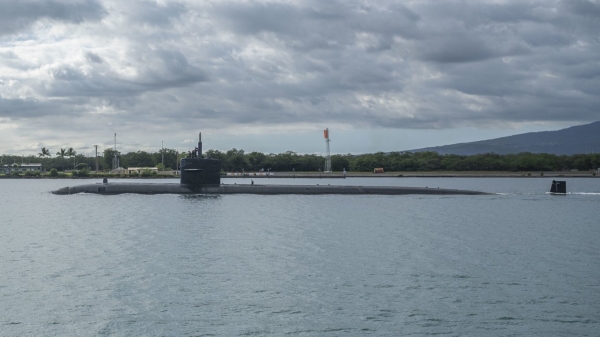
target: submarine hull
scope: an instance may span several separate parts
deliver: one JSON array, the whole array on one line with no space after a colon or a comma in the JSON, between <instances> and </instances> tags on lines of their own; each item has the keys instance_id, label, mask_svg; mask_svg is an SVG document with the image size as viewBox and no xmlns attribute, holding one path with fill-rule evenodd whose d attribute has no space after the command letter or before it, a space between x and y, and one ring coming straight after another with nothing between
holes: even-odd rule
<instances>
[{"instance_id":1,"label":"submarine hull","mask_svg":"<svg viewBox=\"0 0 600 337\"><path fill-rule=\"evenodd\" d=\"M87 184L61 188L58 190L52 191L53 194L63 195L83 193L102 194L108 195L119 194L190 194L196 193L186 186L188 185L170 183L164 184L138 183L100 183L96 184Z\"/></svg>"},{"instance_id":2,"label":"submarine hull","mask_svg":"<svg viewBox=\"0 0 600 337\"><path fill-rule=\"evenodd\" d=\"M54 194L63 195L86 193L111 195L119 194L236 194L276 195L293 194L315 195L336 194L358 195L362 194L385 195L400 195L417 194L440 195L485 195L490 193L466 190L413 187L379 186L346 186L302 185L209 185L197 186L182 184L123 183L100 183L98 184L88 184L63 188L53 191Z\"/></svg>"}]
</instances>

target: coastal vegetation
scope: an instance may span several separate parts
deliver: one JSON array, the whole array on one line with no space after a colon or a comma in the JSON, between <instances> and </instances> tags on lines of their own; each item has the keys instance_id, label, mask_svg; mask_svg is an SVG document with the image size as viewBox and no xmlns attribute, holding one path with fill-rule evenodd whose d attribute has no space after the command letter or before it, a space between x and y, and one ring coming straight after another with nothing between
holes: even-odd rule
<instances>
[{"instance_id":1,"label":"coastal vegetation","mask_svg":"<svg viewBox=\"0 0 600 337\"><path fill-rule=\"evenodd\" d=\"M382 168L387 172L393 171L416 172L441 171L535 171L542 172L546 171L597 170L600 166L600 154L561 155L525 153L501 155L492 153L472 155L442 155L435 152L395 152L387 153L379 152L369 154L355 155L351 154L333 155L331 159L333 171L364 172L373 172L373 168ZM209 150L205 152L205 156L221 160L223 172L248 172L257 171L286 172L317 172L324 169L324 157L316 154L298 154L292 151L277 154L256 152L247 153L243 150L233 149L227 151ZM50 175L60 177L59 173L68 171L77 177L87 177L95 171L96 159L79 154L71 148L61 149L53 159L49 154L49 150L43 148L38 156L21 157L2 155L2 162L5 166L23 162L40 163ZM159 167L160 171L177 169L178 160L187 155L172 149L164 149L154 153L139 151L122 154L111 149L106 149L102 157L98 157L98 170L106 173L112 166L112 161L116 154L122 167ZM150 172L141 172L139 176L150 176ZM164 155L164 167L161 163Z\"/></svg>"}]
</instances>

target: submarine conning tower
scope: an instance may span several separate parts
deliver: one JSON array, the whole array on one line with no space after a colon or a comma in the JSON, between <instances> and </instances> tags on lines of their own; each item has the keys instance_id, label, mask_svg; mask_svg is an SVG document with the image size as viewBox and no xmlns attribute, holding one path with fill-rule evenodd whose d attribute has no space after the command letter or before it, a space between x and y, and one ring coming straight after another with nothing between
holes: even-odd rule
<instances>
[{"instance_id":1,"label":"submarine conning tower","mask_svg":"<svg viewBox=\"0 0 600 337\"><path fill-rule=\"evenodd\" d=\"M552 183L550 192L553 193L565 194L567 193L566 188L566 181L559 181L553 180Z\"/></svg>"},{"instance_id":2,"label":"submarine conning tower","mask_svg":"<svg viewBox=\"0 0 600 337\"><path fill-rule=\"evenodd\" d=\"M192 190L200 188L204 186L216 186L220 185L220 177L221 165L220 160L207 158L202 158L202 148L201 133L199 133L199 139L197 151L193 151L197 154L187 158L183 158L180 163L181 173L180 183L188 186Z\"/></svg>"}]
</instances>

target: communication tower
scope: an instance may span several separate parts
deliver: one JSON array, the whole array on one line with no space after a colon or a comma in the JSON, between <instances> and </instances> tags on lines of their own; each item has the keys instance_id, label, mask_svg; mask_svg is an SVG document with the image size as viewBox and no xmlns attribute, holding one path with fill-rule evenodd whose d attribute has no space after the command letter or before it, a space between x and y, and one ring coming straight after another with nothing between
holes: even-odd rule
<instances>
[{"instance_id":1,"label":"communication tower","mask_svg":"<svg viewBox=\"0 0 600 337\"><path fill-rule=\"evenodd\" d=\"M330 141L328 128L324 130L324 136L326 144L326 156L324 172L327 173L331 173L332 171L331 163L330 148Z\"/></svg>"}]
</instances>

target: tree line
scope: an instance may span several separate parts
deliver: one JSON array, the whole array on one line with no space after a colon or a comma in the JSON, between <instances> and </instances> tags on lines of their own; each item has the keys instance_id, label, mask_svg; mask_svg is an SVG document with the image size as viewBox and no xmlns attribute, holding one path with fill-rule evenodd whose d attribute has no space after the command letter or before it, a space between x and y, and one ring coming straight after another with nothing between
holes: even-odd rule
<instances>
[{"instance_id":1,"label":"tree line","mask_svg":"<svg viewBox=\"0 0 600 337\"><path fill-rule=\"evenodd\" d=\"M339 172L343 170L358 172L372 172L374 168L382 168L386 171L533 171L594 170L600 168L600 154L591 154L563 155L524 153L502 155L491 153L472 155L442 155L435 152L394 152L388 153L379 152L368 154L356 155L348 154L331 156L332 169ZM257 171L298 172L323 171L325 160L323 156L314 154L298 154L292 151L277 154L256 152L247 153L235 148L224 152L217 150L207 150L204 156L221 160L223 172ZM164 154L164 170L177 169L179 160L187 156L186 152L181 153L173 149L162 149L153 153L142 151L123 153L107 148L98 160L99 171L111 170L113 158L117 155L121 167L158 167L163 169L162 163ZM96 161L94 157L89 157L78 154L73 149L66 149L63 154L62 150L53 158L43 151L37 156L22 157L18 156L2 156L2 164L41 162L46 170L54 168L59 171L87 168L95 170Z\"/></svg>"},{"instance_id":2,"label":"tree line","mask_svg":"<svg viewBox=\"0 0 600 337\"><path fill-rule=\"evenodd\" d=\"M96 169L96 158L93 156L86 156L78 153L71 148L67 149L60 149L53 158L48 149L42 148L41 152L36 156L33 155L27 156L3 155L0 157L4 165L18 165L22 163L41 163L46 170L56 169L57 171L80 170L86 168L93 171ZM178 155L176 150L170 149L162 149L154 153L143 151L131 152L123 154L112 149L106 149L98 158L98 171L108 171L112 169L114 155L117 154L119 161L119 166L124 168L135 167L157 167L167 169L165 170L177 168L178 159L184 157L184 155ZM163 157L164 153L164 168L162 164Z\"/></svg>"},{"instance_id":3,"label":"tree line","mask_svg":"<svg viewBox=\"0 0 600 337\"><path fill-rule=\"evenodd\" d=\"M600 154L561 155L525 153L502 155L490 153L467 156L463 155L442 155L435 152L393 152L389 153L377 152L377 153L357 155L348 154L344 155L331 155L332 171L373 172L374 168L382 168L386 171L559 171L576 169L581 170L600 169ZM207 156L221 160L223 169L227 171L257 171L261 169L275 171L313 171L324 170L324 159L321 155L308 154L300 155L291 151L278 154L265 154L258 152L246 153L242 150L233 149L226 152L212 150L206 151Z\"/></svg>"},{"instance_id":4,"label":"tree line","mask_svg":"<svg viewBox=\"0 0 600 337\"><path fill-rule=\"evenodd\" d=\"M467 156L450 154L442 155L435 152L393 152L387 154L381 152L357 156L351 164L351 169L355 171L368 171L375 167L381 167L388 171L562 171L575 169L580 170L600 169L600 154L555 155L551 154L522 152L524 153L500 155L493 153L480 154Z\"/></svg>"}]
</instances>

